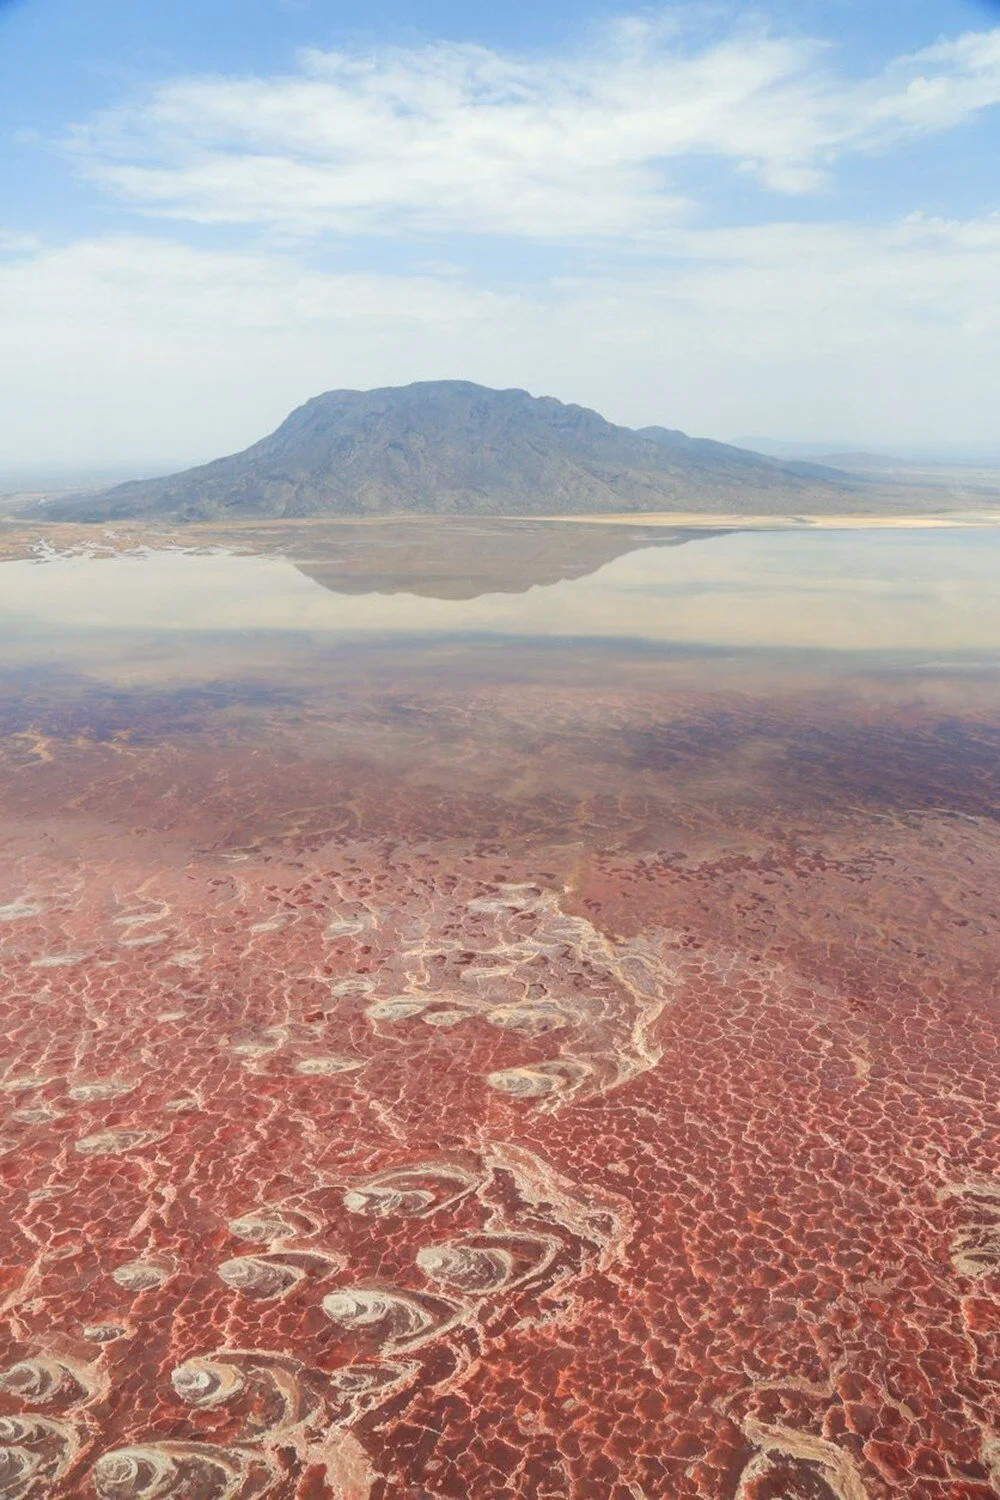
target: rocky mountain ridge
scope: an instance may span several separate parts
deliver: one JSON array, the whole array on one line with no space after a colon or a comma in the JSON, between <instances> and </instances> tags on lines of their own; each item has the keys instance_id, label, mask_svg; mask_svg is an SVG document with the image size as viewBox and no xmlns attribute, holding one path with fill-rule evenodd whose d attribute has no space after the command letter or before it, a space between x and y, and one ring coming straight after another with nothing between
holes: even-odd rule
<instances>
[{"instance_id":1,"label":"rocky mountain ridge","mask_svg":"<svg viewBox=\"0 0 1000 1500\"><path fill-rule=\"evenodd\" d=\"M813 465L781 462L752 452L658 427L635 431L609 422L593 410L516 390L495 390L464 381L439 381L366 391L329 391L298 407L273 433L241 452L168 477L128 482L98 494L59 499L45 509L53 519L102 520L144 517L185 521L273 517L463 514L540 516L677 511L768 513L853 509L858 483L848 475Z\"/></svg>"}]
</instances>

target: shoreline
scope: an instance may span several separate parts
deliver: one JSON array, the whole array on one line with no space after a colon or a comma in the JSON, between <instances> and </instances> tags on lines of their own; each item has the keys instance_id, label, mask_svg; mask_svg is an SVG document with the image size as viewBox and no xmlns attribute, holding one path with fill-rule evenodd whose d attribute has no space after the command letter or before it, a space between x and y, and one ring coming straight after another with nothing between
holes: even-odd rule
<instances>
[{"instance_id":1,"label":"shoreline","mask_svg":"<svg viewBox=\"0 0 1000 1500\"><path fill-rule=\"evenodd\" d=\"M680 512L660 512L556 517L550 516L529 518L548 522L565 521L580 524L638 524L651 527L676 527L694 529L784 529L819 530L844 529L918 529L991 528L1000 526L1000 510L984 511L960 511L930 515L884 515L828 514L748 515L736 513ZM530 519L522 517L509 517L505 519Z\"/></svg>"},{"instance_id":2,"label":"shoreline","mask_svg":"<svg viewBox=\"0 0 1000 1500\"><path fill-rule=\"evenodd\" d=\"M577 527L688 531L745 531L984 530L1000 528L1000 509L908 514L752 514L693 511L607 513L578 515L480 515L473 513L372 515L368 516L246 517L217 520L180 521L151 517L93 522L45 519L40 516L0 516L0 561L38 549L71 538L74 548L124 550L131 546L219 545L230 539L338 533L340 529L376 530L404 526L431 533L436 529L474 527Z\"/></svg>"}]
</instances>

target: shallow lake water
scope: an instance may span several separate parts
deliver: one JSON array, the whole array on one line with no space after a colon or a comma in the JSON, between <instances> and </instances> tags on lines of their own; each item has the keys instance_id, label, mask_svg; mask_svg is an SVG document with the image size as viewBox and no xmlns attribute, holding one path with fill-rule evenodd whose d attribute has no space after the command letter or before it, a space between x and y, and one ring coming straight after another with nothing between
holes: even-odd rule
<instances>
[{"instance_id":1,"label":"shallow lake water","mask_svg":"<svg viewBox=\"0 0 1000 1500\"><path fill-rule=\"evenodd\" d=\"M286 557L225 550L139 549L117 557L55 556L8 562L0 575L0 632L10 635L108 631L315 631L352 637L435 634L650 641L714 647L767 647L807 650L978 651L993 654L1000 644L1000 530L753 531L703 536L691 531L672 547L637 544L583 576L542 583L531 582L531 537L525 537L522 577L514 567L505 589L480 588L464 599L427 597L427 578L398 565L389 589L377 575L366 590L364 576L330 581ZM573 568L574 528L565 528L565 568Z\"/></svg>"}]
</instances>

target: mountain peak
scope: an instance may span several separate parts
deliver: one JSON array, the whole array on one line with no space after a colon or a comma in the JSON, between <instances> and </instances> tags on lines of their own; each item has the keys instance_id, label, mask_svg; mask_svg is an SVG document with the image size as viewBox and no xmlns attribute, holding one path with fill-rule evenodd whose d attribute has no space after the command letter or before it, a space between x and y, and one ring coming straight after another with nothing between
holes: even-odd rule
<instances>
[{"instance_id":1,"label":"mountain peak","mask_svg":"<svg viewBox=\"0 0 1000 1500\"><path fill-rule=\"evenodd\" d=\"M330 390L303 403L272 433L240 453L164 478L126 483L97 496L81 497L49 508L49 515L82 520L149 516L177 520L324 515L429 514L559 515L679 510L780 512L814 503L829 509L842 506L850 481L832 471L807 474L760 455L659 427L637 432L612 423L593 410L515 388L497 390L465 380L439 380L371 390Z\"/></svg>"}]
</instances>

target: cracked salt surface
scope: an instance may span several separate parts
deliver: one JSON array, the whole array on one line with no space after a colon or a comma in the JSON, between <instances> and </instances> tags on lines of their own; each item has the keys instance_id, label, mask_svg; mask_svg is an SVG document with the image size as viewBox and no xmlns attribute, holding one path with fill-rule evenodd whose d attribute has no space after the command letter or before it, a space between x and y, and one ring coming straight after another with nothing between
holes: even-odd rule
<instances>
[{"instance_id":1,"label":"cracked salt surface","mask_svg":"<svg viewBox=\"0 0 1000 1500\"><path fill-rule=\"evenodd\" d=\"M0 703L0 867L4 1353L0 1365L0 1488L27 1500L193 1496L203 1500L538 1496L663 1500L986 1500L998 1494L996 1335L1000 1320L1000 1155L995 1083L1000 974L1000 690L994 669L848 659L818 668L777 656L727 660L560 644L516 654L470 645L339 654L314 641L210 643L196 635L198 668L227 686L192 700L184 651L169 649L169 689L149 647L108 640L86 677L36 678ZM684 547L671 560L697 593L709 564ZM944 609L960 563L950 554L932 598ZM284 692L259 692L261 671Z\"/></svg>"}]
</instances>

